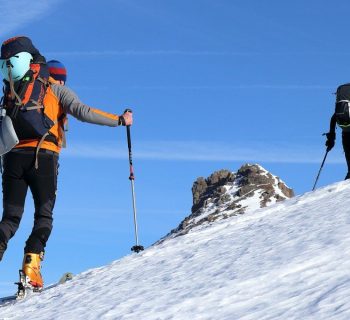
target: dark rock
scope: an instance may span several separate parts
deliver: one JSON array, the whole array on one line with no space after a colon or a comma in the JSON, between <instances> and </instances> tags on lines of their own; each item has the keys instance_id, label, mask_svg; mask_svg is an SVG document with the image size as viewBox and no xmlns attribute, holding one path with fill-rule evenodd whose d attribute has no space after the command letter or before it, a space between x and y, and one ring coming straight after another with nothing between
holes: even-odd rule
<instances>
[{"instance_id":1,"label":"dark rock","mask_svg":"<svg viewBox=\"0 0 350 320\"><path fill-rule=\"evenodd\" d=\"M244 214L248 210L252 210L265 207L271 204L285 200L294 196L294 192L277 177L273 175L257 164L253 165L245 164L235 173L228 170L220 170L212 174L207 178L200 177L194 183L192 189L193 199L193 203L190 215L183 220L178 227L170 232L164 239L170 236L177 236L185 234L197 226L207 223L212 223L219 219L225 219L234 215Z\"/></svg>"},{"instance_id":2,"label":"dark rock","mask_svg":"<svg viewBox=\"0 0 350 320\"><path fill-rule=\"evenodd\" d=\"M233 182L235 179L235 175L231 172L227 170L222 170L215 172L206 179L202 177L198 178L193 185L192 189L193 199L193 205L191 210L193 214L201 208L205 207L205 201L209 198L214 198L221 194L225 194L226 190L223 186L230 182Z\"/></svg>"}]
</instances>

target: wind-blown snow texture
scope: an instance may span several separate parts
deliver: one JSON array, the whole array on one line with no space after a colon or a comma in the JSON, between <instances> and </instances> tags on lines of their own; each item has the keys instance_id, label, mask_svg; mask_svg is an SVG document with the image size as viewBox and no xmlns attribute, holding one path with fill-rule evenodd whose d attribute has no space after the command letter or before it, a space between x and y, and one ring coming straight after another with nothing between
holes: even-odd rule
<instances>
[{"instance_id":1,"label":"wind-blown snow texture","mask_svg":"<svg viewBox=\"0 0 350 320\"><path fill-rule=\"evenodd\" d=\"M139 254L134 254L101 268L88 271L78 276L70 282L10 306L0 308L0 319L23 319L27 317L35 319L181 319L260 319L350 319L350 182L342 182L268 207L216 222L212 225L166 241L150 248Z\"/></svg>"}]
</instances>

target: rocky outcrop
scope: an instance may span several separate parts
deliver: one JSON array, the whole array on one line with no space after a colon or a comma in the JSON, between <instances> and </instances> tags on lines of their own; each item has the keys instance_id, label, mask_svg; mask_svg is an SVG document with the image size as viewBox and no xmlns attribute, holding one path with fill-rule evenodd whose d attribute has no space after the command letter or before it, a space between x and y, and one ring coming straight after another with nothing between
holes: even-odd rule
<instances>
[{"instance_id":1,"label":"rocky outcrop","mask_svg":"<svg viewBox=\"0 0 350 320\"><path fill-rule=\"evenodd\" d=\"M200 177L194 183L192 189L193 199L193 203L190 215L183 220L177 228L173 230L165 237L182 235L199 226L210 223L219 219L224 219L234 215L242 214L248 211L259 209L294 196L294 192L279 178L273 175L269 172L259 165L244 164L237 172L232 172L228 170L222 170L215 172L206 178Z\"/></svg>"}]
</instances>

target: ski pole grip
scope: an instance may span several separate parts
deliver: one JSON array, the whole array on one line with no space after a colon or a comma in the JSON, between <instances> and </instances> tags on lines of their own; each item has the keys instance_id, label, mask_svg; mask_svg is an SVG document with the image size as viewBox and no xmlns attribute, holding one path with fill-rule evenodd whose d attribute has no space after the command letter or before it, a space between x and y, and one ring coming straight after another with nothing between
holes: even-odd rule
<instances>
[{"instance_id":1,"label":"ski pole grip","mask_svg":"<svg viewBox=\"0 0 350 320\"><path fill-rule=\"evenodd\" d=\"M130 130L130 126L126 126L127 135L127 139L129 152L129 158L131 158L131 137Z\"/></svg>"},{"instance_id":2,"label":"ski pole grip","mask_svg":"<svg viewBox=\"0 0 350 320\"><path fill-rule=\"evenodd\" d=\"M131 139L130 130L130 126L126 126L127 134L127 138L129 154L129 158L130 172L129 180L134 180L133 162L132 159Z\"/></svg>"}]
</instances>

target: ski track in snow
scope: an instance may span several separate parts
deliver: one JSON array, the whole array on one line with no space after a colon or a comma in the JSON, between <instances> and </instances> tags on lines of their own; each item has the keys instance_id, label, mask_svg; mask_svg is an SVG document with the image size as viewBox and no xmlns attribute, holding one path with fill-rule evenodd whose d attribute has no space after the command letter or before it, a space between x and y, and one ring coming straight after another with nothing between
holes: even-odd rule
<instances>
[{"instance_id":1,"label":"ski track in snow","mask_svg":"<svg viewBox=\"0 0 350 320\"><path fill-rule=\"evenodd\" d=\"M240 319L345 319L350 319L350 211L350 182L344 181L271 206L218 222L180 237L170 239L139 254L133 254L104 267L87 271L65 284L38 294L33 294L27 299L11 305L0 307L0 319L134 319L211 319L229 320Z\"/></svg>"}]
</instances>

